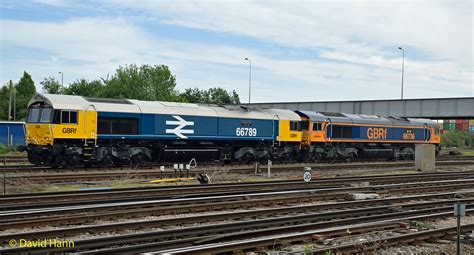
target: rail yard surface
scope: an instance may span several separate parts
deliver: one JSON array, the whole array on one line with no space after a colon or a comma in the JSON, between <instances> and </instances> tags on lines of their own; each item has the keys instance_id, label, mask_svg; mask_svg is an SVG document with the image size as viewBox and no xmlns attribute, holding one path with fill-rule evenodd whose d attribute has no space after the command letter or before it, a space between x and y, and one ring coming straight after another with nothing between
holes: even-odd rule
<instances>
[{"instance_id":1,"label":"rail yard surface","mask_svg":"<svg viewBox=\"0 0 474 255\"><path fill-rule=\"evenodd\" d=\"M179 254L244 252L249 253L263 253L280 252L284 253L329 254L360 252L380 254L454 253L456 228L453 207L456 202L466 203L466 215L462 220L463 254L474 253L469 235L474 229L474 165L472 157L442 157L437 160L436 172L423 173L412 170L413 161L292 164L274 164L270 180L263 164L255 174L254 165L204 165L189 172L181 172L182 177L193 177L200 173L208 173L212 184L199 185L197 181L184 179L180 182L162 183L148 183L153 179L179 177L180 173L169 170L163 174L155 165L99 169L35 168L21 165L4 167L7 193L0 198L0 237L2 254L79 252L87 254L107 254L147 252ZM302 177L303 166L313 166L312 181L305 183ZM28 183L31 187L21 187L21 182Z\"/></svg>"}]
</instances>

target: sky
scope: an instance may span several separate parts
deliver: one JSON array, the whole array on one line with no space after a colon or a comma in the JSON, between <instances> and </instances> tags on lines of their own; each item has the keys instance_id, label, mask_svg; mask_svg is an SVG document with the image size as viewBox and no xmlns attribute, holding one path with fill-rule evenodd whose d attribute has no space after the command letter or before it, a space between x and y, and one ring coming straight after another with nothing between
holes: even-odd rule
<instances>
[{"instance_id":1,"label":"sky","mask_svg":"<svg viewBox=\"0 0 474 255\"><path fill-rule=\"evenodd\" d=\"M236 90L243 102L248 102L249 78L249 63L245 58L251 59L251 102L277 102L343 100L400 99L402 52L398 47L404 48L404 98L461 97L474 96L473 47L473 0L443 1L354 1L212 1L104 0L100 1L78 0L0 0L0 82L18 81L25 70L31 74L39 92L41 88L39 84L46 76L62 80L59 72L63 72L65 85L82 78L90 80L104 78L113 74L118 67L129 64L168 65L177 80L177 89L223 87L228 90Z\"/></svg>"}]
</instances>

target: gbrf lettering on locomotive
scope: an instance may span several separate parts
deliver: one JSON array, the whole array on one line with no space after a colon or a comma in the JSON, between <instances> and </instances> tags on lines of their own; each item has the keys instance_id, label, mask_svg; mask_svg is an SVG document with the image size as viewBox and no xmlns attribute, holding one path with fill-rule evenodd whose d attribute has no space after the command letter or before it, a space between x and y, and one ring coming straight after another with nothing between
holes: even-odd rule
<instances>
[{"instance_id":1,"label":"gbrf lettering on locomotive","mask_svg":"<svg viewBox=\"0 0 474 255\"><path fill-rule=\"evenodd\" d=\"M367 135L368 139L387 139L387 128L368 128L367 131Z\"/></svg>"}]
</instances>

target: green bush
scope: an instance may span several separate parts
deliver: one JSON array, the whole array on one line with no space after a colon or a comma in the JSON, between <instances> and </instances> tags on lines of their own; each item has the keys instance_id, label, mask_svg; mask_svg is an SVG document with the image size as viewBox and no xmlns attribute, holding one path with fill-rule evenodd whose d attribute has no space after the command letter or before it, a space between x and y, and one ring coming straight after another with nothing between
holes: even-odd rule
<instances>
[{"instance_id":1,"label":"green bush","mask_svg":"<svg viewBox=\"0 0 474 255\"><path fill-rule=\"evenodd\" d=\"M469 148L473 148L474 146L474 134L464 131L451 131L451 132L444 134L442 134L441 139L441 146L444 147L448 147Z\"/></svg>"},{"instance_id":2,"label":"green bush","mask_svg":"<svg viewBox=\"0 0 474 255\"><path fill-rule=\"evenodd\" d=\"M11 151L11 148L5 145L1 144L0 145L0 154L5 154Z\"/></svg>"},{"instance_id":3,"label":"green bush","mask_svg":"<svg viewBox=\"0 0 474 255\"><path fill-rule=\"evenodd\" d=\"M8 146L4 144L0 144L0 155L2 154L6 154L12 152L19 151L19 146Z\"/></svg>"}]
</instances>

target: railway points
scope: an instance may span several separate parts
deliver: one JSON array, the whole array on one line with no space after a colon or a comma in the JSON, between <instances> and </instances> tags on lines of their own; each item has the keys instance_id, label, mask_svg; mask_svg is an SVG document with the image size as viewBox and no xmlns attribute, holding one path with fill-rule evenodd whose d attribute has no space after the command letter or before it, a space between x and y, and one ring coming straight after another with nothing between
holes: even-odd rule
<instances>
[{"instance_id":1,"label":"railway points","mask_svg":"<svg viewBox=\"0 0 474 255\"><path fill-rule=\"evenodd\" d=\"M147 164L132 167L128 166L100 168L54 168L19 165L3 167L10 184L24 179L32 183L39 182L45 185L59 185L88 182L93 189L73 191L8 194L0 197L0 239L4 240L0 250L2 254L58 252L80 252L86 254L109 254L146 252L157 253L217 253L235 251L300 251L309 250L315 254L323 254L327 252L367 252L410 244L415 239L422 243L453 236L453 227L435 223L451 219L453 202L460 202L467 205L467 223L462 228L464 234L471 230L470 220L474 218L474 162L470 156L442 156L437 158L437 171L430 173L412 171L414 162L410 160L385 161L381 160L344 162L330 162L273 163L272 178L261 177L260 181L221 183L212 183L207 185L189 184L174 186L149 186L133 188L107 188L107 183L116 178L137 178L140 182L154 178L176 177L177 173L169 171L164 174L159 170L159 165ZM255 175L255 165L239 164L203 164L189 172L190 177L203 172L211 173L217 168L231 179ZM43 248L10 247L6 240L33 240L39 237L74 243L74 247L56 247ZM317 175L307 184L301 179L304 167L309 166ZM379 199L351 200L354 194L376 194ZM260 164L261 170L257 175L266 176L266 165ZM420 229L419 224L432 226L427 229ZM23 159L16 157L13 161Z\"/></svg>"},{"instance_id":2,"label":"railway points","mask_svg":"<svg viewBox=\"0 0 474 255\"><path fill-rule=\"evenodd\" d=\"M75 248L34 249L4 246L2 254L14 254L19 252L78 251L88 253L114 254L118 252L170 252L177 253L200 252L222 252L236 250L271 249L284 249L285 244L314 243L313 250L317 253L325 249L361 249L356 244L336 245L325 245L312 240L312 236L319 235L329 239L349 238L357 233L366 234L383 230L389 233L397 233L401 222L425 221L430 222L451 217L453 200L467 204L467 215L471 216L474 206L474 192L471 188L474 180L474 171L451 172L323 178L307 183L300 181L277 181L257 183L196 185L177 187L134 188L118 190L92 190L44 194L23 194L6 196L0 200L2 206L0 226L0 238L6 240L23 238L30 239L40 236L47 238L60 236L66 240L74 240ZM357 201L347 201L348 195L355 193L379 193L380 199ZM408 239L409 232L406 237L387 235L387 243L396 244ZM439 231L424 232L426 237L436 236ZM276 247L269 245L269 240L278 240ZM367 186L353 185L367 182ZM445 229L443 233L450 234L451 230Z\"/></svg>"}]
</instances>

